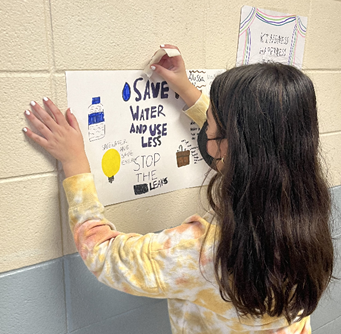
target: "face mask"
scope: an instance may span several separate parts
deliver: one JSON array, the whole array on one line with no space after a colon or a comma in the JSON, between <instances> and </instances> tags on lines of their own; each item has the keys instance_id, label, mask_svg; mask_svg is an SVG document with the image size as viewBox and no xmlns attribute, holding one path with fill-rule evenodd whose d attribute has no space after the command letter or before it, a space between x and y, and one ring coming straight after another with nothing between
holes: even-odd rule
<instances>
[{"instance_id":1,"label":"face mask","mask_svg":"<svg viewBox=\"0 0 341 334\"><path fill-rule=\"evenodd\" d=\"M214 160L221 160L220 158L216 159L215 159L210 155L208 154L207 149L207 143L209 140L213 140L224 139L220 137L214 138L207 138L206 129L207 125L207 121L205 121L199 133L197 138L199 150L204 160L211 168L216 169L215 166Z\"/></svg>"},{"instance_id":2,"label":"face mask","mask_svg":"<svg viewBox=\"0 0 341 334\"><path fill-rule=\"evenodd\" d=\"M211 167L212 167L212 165L214 158L208 154L207 149L207 142L208 142L207 138L206 129L207 125L207 121L205 121L198 135L198 138L197 138L199 150L205 162Z\"/></svg>"}]
</instances>

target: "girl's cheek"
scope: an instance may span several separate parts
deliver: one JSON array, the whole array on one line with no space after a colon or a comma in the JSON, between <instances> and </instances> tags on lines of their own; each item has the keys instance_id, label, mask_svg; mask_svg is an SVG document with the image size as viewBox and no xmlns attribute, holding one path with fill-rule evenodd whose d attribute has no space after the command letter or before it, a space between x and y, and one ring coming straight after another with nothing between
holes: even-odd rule
<instances>
[{"instance_id":1,"label":"girl's cheek","mask_svg":"<svg viewBox=\"0 0 341 334\"><path fill-rule=\"evenodd\" d=\"M214 158L216 157L217 151L217 146L215 141L209 141L207 144L207 150L208 154L212 156Z\"/></svg>"}]
</instances>

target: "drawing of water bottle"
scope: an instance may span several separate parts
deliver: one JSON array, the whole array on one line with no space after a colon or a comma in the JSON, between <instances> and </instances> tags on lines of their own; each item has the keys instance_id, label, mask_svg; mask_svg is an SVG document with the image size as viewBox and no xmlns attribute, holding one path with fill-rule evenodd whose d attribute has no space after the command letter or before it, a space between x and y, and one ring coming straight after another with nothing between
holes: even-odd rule
<instances>
[{"instance_id":1,"label":"drawing of water bottle","mask_svg":"<svg viewBox=\"0 0 341 334\"><path fill-rule=\"evenodd\" d=\"M104 110L103 106L100 102L100 97L93 97L92 100L92 104L89 106L88 111L88 132L89 142L93 141L98 140L104 137L105 135L105 127Z\"/></svg>"}]
</instances>

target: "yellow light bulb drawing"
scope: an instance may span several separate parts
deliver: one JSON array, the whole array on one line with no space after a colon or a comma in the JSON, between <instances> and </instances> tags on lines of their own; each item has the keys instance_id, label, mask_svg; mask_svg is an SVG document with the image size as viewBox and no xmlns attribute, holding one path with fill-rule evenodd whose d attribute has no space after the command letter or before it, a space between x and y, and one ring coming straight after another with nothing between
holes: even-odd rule
<instances>
[{"instance_id":1,"label":"yellow light bulb drawing","mask_svg":"<svg viewBox=\"0 0 341 334\"><path fill-rule=\"evenodd\" d=\"M108 180L111 184L114 180L114 175L116 175L120 168L121 157L118 151L114 149L110 149L104 153L102 160L102 169L104 174L108 177Z\"/></svg>"}]
</instances>

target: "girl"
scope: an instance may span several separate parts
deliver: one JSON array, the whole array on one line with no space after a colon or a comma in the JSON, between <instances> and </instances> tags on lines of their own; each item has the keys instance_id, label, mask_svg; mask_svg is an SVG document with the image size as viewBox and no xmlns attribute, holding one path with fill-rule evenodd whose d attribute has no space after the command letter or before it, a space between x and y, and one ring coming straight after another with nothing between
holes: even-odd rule
<instances>
[{"instance_id":1,"label":"girl","mask_svg":"<svg viewBox=\"0 0 341 334\"><path fill-rule=\"evenodd\" d=\"M202 127L198 143L205 161L216 171L207 188L207 194L212 210L203 217L196 215L190 217L177 227L157 234L138 235L121 233L103 215L103 206L99 203L83 144L82 136L74 116L68 109L65 118L49 99L44 98L44 105L54 118L35 102L30 104L41 120L27 110L26 116L43 136L39 136L25 127L26 134L61 162L66 176L64 187L69 205L70 225L78 251L91 272L102 282L114 288L132 294L157 298L168 298L169 315L173 333L278 333L311 333L309 315L314 311L331 278L333 267L333 248L329 224L330 200L328 188L322 174L318 158L319 136L314 88L309 78L296 68L279 64L256 64L234 68L218 76L213 82L209 99L189 83L181 56L171 58L164 56L159 63L150 67L168 82L169 86L183 98L189 108L185 113Z\"/></svg>"}]
</instances>

